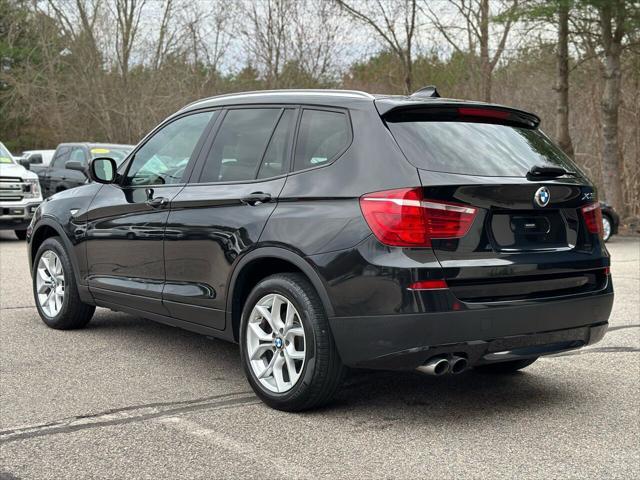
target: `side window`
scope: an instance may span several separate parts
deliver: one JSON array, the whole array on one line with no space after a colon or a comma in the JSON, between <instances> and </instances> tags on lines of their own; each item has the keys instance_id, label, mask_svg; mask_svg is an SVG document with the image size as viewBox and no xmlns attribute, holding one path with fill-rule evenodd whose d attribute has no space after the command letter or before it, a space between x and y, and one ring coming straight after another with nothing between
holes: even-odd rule
<instances>
[{"instance_id":1,"label":"side window","mask_svg":"<svg viewBox=\"0 0 640 480\"><path fill-rule=\"evenodd\" d=\"M264 156L256 178L261 179L268 178L280 175L286 172L290 144L295 125L296 111L291 109L285 109L272 136Z\"/></svg>"},{"instance_id":2,"label":"side window","mask_svg":"<svg viewBox=\"0 0 640 480\"><path fill-rule=\"evenodd\" d=\"M68 161L76 161L82 164L86 164L86 157L84 152L82 148L74 148L71 152ZM61 167L64 167L64 164L62 164Z\"/></svg>"},{"instance_id":3,"label":"side window","mask_svg":"<svg viewBox=\"0 0 640 480\"><path fill-rule=\"evenodd\" d=\"M350 138L350 130L347 115L339 112L305 109L302 115L297 142L294 165L294 170L300 170L328 163L347 146Z\"/></svg>"},{"instance_id":4,"label":"side window","mask_svg":"<svg viewBox=\"0 0 640 480\"><path fill-rule=\"evenodd\" d=\"M283 110L276 108L255 109L240 109L228 111L216 136L212 147L207 156L203 170L199 180L201 183L252 180L256 178L258 166L269 141L276 122Z\"/></svg>"},{"instance_id":5,"label":"side window","mask_svg":"<svg viewBox=\"0 0 640 480\"><path fill-rule=\"evenodd\" d=\"M54 158L51 163L51 167L60 168L64 168L64 164L69 160L71 149L71 147L60 147L57 151Z\"/></svg>"},{"instance_id":6,"label":"side window","mask_svg":"<svg viewBox=\"0 0 640 480\"><path fill-rule=\"evenodd\" d=\"M172 184L180 183L189 161L199 140L215 112L198 113L179 118L165 126L155 134L136 152L125 179L125 184L134 186Z\"/></svg>"}]
</instances>

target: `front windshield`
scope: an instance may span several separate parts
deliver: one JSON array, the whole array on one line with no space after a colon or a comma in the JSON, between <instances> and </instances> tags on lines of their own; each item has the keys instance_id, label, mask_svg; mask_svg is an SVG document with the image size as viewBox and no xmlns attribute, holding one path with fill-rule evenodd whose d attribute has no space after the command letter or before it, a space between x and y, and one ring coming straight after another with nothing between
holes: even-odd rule
<instances>
[{"instance_id":1,"label":"front windshield","mask_svg":"<svg viewBox=\"0 0 640 480\"><path fill-rule=\"evenodd\" d=\"M11 154L1 142L0 144L0 164L13 164L15 163Z\"/></svg>"},{"instance_id":2,"label":"front windshield","mask_svg":"<svg viewBox=\"0 0 640 480\"><path fill-rule=\"evenodd\" d=\"M92 158L104 157L108 157L114 159L118 167L120 166L130 152L131 152L132 148L122 147L117 147L106 146L102 147L95 147L91 149Z\"/></svg>"}]
</instances>

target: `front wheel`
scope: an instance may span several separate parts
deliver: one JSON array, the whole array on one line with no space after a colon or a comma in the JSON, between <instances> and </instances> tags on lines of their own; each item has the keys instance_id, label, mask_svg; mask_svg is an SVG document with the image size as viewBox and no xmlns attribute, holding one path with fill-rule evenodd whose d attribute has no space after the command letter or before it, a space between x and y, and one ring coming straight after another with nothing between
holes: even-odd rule
<instances>
[{"instance_id":1,"label":"front wheel","mask_svg":"<svg viewBox=\"0 0 640 480\"><path fill-rule=\"evenodd\" d=\"M58 237L52 237L45 240L40 246L35 257L32 275L33 279L33 290L36 306L41 318L49 327L57 329L72 329L84 327L91 319L96 307L83 303L80 299L70 258L61 241Z\"/></svg>"},{"instance_id":2,"label":"front wheel","mask_svg":"<svg viewBox=\"0 0 640 480\"><path fill-rule=\"evenodd\" d=\"M261 281L248 296L243 312L240 334L241 360L248 380L255 393L268 405L275 409L287 411L300 411L317 407L330 401L341 382L345 371L335 345L322 304L314 288L302 274L286 273L271 276Z\"/></svg>"}]
</instances>

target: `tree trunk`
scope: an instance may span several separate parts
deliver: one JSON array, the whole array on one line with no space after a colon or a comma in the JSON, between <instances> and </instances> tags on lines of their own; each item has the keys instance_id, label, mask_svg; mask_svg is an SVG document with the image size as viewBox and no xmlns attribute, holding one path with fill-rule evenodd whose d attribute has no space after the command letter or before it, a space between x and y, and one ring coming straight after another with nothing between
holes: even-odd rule
<instances>
[{"instance_id":1,"label":"tree trunk","mask_svg":"<svg viewBox=\"0 0 640 480\"><path fill-rule=\"evenodd\" d=\"M622 32L624 17L616 9L624 9L622 2L618 1L614 3L606 3L600 9L600 18L604 49L603 70L603 77L604 89L601 104L602 115L603 149L601 171L606 201L624 216L625 210L622 200L622 186L621 177L622 165L619 146L618 115L620 105ZM615 19L615 32L612 26L612 19Z\"/></svg>"},{"instance_id":2,"label":"tree trunk","mask_svg":"<svg viewBox=\"0 0 640 480\"><path fill-rule=\"evenodd\" d=\"M413 93L412 86L413 88L412 81L412 60L409 52L407 58L405 62L404 69L405 70L404 74L405 94L409 95Z\"/></svg>"},{"instance_id":3,"label":"tree trunk","mask_svg":"<svg viewBox=\"0 0 640 480\"><path fill-rule=\"evenodd\" d=\"M485 102L491 102L492 90L491 80L492 75L489 54L489 0L481 0L480 23L480 52L481 74L481 89L482 97Z\"/></svg>"},{"instance_id":4,"label":"tree trunk","mask_svg":"<svg viewBox=\"0 0 640 480\"><path fill-rule=\"evenodd\" d=\"M569 156L573 158L574 152L569 130L569 65L568 42L568 27L569 11L568 4L563 2L559 4L558 12L559 16L558 33L556 83L557 98L556 109L556 139L561 149Z\"/></svg>"}]
</instances>

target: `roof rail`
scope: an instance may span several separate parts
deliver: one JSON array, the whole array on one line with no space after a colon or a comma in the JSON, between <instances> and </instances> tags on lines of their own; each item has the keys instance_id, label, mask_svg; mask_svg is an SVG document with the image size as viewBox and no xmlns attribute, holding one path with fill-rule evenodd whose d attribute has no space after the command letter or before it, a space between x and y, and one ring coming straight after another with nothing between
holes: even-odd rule
<instances>
[{"instance_id":1,"label":"roof rail","mask_svg":"<svg viewBox=\"0 0 640 480\"><path fill-rule=\"evenodd\" d=\"M440 95L435 85L430 85L421 88L410 95L411 97L434 98L440 98Z\"/></svg>"},{"instance_id":2,"label":"roof rail","mask_svg":"<svg viewBox=\"0 0 640 480\"><path fill-rule=\"evenodd\" d=\"M251 95L274 95L295 94L318 95L316 94L351 96L358 96L370 99L374 99L374 96L364 91L332 89L278 89L276 90L261 90L241 92L227 93L201 99L194 101L184 106L181 110L183 110L191 106L201 103L201 102L212 101L219 99L228 99L234 97L239 97Z\"/></svg>"}]
</instances>

